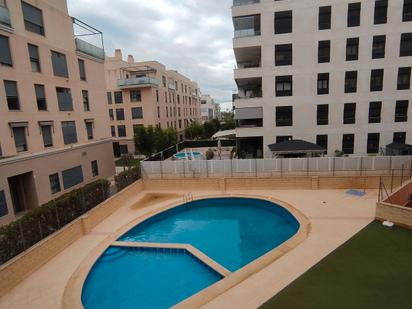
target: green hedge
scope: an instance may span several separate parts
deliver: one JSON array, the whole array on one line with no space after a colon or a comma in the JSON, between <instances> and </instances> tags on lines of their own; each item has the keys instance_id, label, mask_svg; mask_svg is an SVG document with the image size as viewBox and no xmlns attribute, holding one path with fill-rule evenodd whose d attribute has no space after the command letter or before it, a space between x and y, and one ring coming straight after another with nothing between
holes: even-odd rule
<instances>
[{"instance_id":1,"label":"green hedge","mask_svg":"<svg viewBox=\"0 0 412 309\"><path fill-rule=\"evenodd\" d=\"M118 192L122 190L133 183L141 178L140 166L136 166L138 167L131 168L120 173L119 175L115 176L115 181Z\"/></svg>"},{"instance_id":2,"label":"green hedge","mask_svg":"<svg viewBox=\"0 0 412 309\"><path fill-rule=\"evenodd\" d=\"M74 220L108 198L110 183L108 180L98 180L61 196L60 197L45 204L28 211L20 218L7 225L0 227L0 263L1 265L22 252Z\"/></svg>"}]
</instances>

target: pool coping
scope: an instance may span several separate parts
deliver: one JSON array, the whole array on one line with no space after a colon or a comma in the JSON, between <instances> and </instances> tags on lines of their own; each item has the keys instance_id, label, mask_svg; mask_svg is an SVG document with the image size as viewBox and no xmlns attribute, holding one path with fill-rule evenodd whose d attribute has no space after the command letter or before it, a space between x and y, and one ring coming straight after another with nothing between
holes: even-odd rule
<instances>
[{"instance_id":1,"label":"pool coping","mask_svg":"<svg viewBox=\"0 0 412 309\"><path fill-rule=\"evenodd\" d=\"M299 223L299 228L296 234L283 243L235 272L230 272L197 249L190 245L189 252L193 254L208 266L213 265L212 268L217 271L216 268L223 272L229 272L223 279L202 290L172 307L176 309L197 308L208 303L212 300L261 270L275 261L297 246L307 238L311 230L310 220L300 211L290 204L272 197L263 195L241 194L211 194L207 195L196 195L193 199L193 201L211 198L222 198L239 197L260 199L268 201L278 205L289 211ZM95 263L107 248L116 243L118 238L135 226L152 217L168 210L186 204L180 199L178 200L174 199L167 205L151 210L119 228L94 248L91 252L79 265L70 278L64 290L61 307L65 309L79 309L84 308L81 301L82 289L88 274ZM167 245L185 246L185 244L176 244L168 243L166 244L153 244L161 248Z\"/></svg>"}]
</instances>

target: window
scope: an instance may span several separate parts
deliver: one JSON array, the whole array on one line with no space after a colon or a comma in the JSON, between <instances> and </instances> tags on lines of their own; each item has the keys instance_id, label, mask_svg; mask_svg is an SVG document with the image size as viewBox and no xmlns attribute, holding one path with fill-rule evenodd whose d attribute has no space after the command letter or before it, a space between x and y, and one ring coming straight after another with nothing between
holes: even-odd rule
<instances>
[{"instance_id":1,"label":"window","mask_svg":"<svg viewBox=\"0 0 412 309\"><path fill-rule=\"evenodd\" d=\"M0 36L0 64L3 65L8 66L12 66L12 60L10 48L9 39L8 37L1 35Z\"/></svg>"},{"instance_id":2,"label":"window","mask_svg":"<svg viewBox=\"0 0 412 309\"><path fill-rule=\"evenodd\" d=\"M372 59L377 59L386 57L385 56L386 35L379 35L373 37L372 55Z\"/></svg>"},{"instance_id":3,"label":"window","mask_svg":"<svg viewBox=\"0 0 412 309\"><path fill-rule=\"evenodd\" d=\"M356 120L356 103L346 103L345 102L344 107L343 124L355 124Z\"/></svg>"},{"instance_id":4,"label":"window","mask_svg":"<svg viewBox=\"0 0 412 309\"><path fill-rule=\"evenodd\" d=\"M293 137L291 136L277 136L276 139L276 143L280 143L286 141L293 140Z\"/></svg>"},{"instance_id":5,"label":"window","mask_svg":"<svg viewBox=\"0 0 412 309\"><path fill-rule=\"evenodd\" d=\"M79 69L80 78L82 81L86 81L86 75L85 64L84 60L80 59L78 59L78 63Z\"/></svg>"},{"instance_id":6,"label":"window","mask_svg":"<svg viewBox=\"0 0 412 309\"><path fill-rule=\"evenodd\" d=\"M95 177L99 175L98 165L98 161L96 160L92 161L91 160L91 164L92 176Z\"/></svg>"},{"instance_id":7,"label":"window","mask_svg":"<svg viewBox=\"0 0 412 309\"><path fill-rule=\"evenodd\" d=\"M22 8L25 27L26 30L32 32L42 35L44 35L45 34L44 29L43 19L41 10L27 3L22 1Z\"/></svg>"},{"instance_id":8,"label":"window","mask_svg":"<svg viewBox=\"0 0 412 309\"><path fill-rule=\"evenodd\" d=\"M157 114L158 118L161 118L160 112L160 108L158 105L157 110ZM180 115L180 107L179 109L179 117Z\"/></svg>"},{"instance_id":9,"label":"window","mask_svg":"<svg viewBox=\"0 0 412 309\"><path fill-rule=\"evenodd\" d=\"M107 100L108 104L112 104L113 103L112 98L112 93L111 92L107 92Z\"/></svg>"},{"instance_id":10,"label":"window","mask_svg":"<svg viewBox=\"0 0 412 309\"><path fill-rule=\"evenodd\" d=\"M65 190L77 185L83 182L83 173L82 168L81 166L77 166L70 169L65 170L62 172L63 184Z\"/></svg>"},{"instance_id":11,"label":"window","mask_svg":"<svg viewBox=\"0 0 412 309\"><path fill-rule=\"evenodd\" d=\"M32 72L39 72L41 71L39 54L38 47L34 45L30 44L28 44L29 58L30 58L31 68Z\"/></svg>"},{"instance_id":12,"label":"window","mask_svg":"<svg viewBox=\"0 0 412 309\"><path fill-rule=\"evenodd\" d=\"M349 38L347 39L346 52L346 61L349 61L358 60L359 44L359 38Z\"/></svg>"},{"instance_id":13,"label":"window","mask_svg":"<svg viewBox=\"0 0 412 309\"><path fill-rule=\"evenodd\" d=\"M42 133L44 147L52 147L53 145L52 134L52 130L51 125L41 125L41 135Z\"/></svg>"},{"instance_id":14,"label":"window","mask_svg":"<svg viewBox=\"0 0 412 309\"><path fill-rule=\"evenodd\" d=\"M381 121L381 116L382 102L378 101L374 102L370 102L369 107L369 118L368 122L371 123L380 123Z\"/></svg>"},{"instance_id":15,"label":"window","mask_svg":"<svg viewBox=\"0 0 412 309\"><path fill-rule=\"evenodd\" d=\"M275 12L275 34L291 33L292 31L292 11L291 10L287 11Z\"/></svg>"},{"instance_id":16,"label":"window","mask_svg":"<svg viewBox=\"0 0 412 309\"><path fill-rule=\"evenodd\" d=\"M320 73L318 74L317 87L317 94L320 95L328 94L329 92L329 73Z\"/></svg>"},{"instance_id":17,"label":"window","mask_svg":"<svg viewBox=\"0 0 412 309\"><path fill-rule=\"evenodd\" d=\"M41 111L46 111L47 109L47 105L45 93L45 89L44 85L36 84L34 86L35 90L37 105L38 110Z\"/></svg>"},{"instance_id":18,"label":"window","mask_svg":"<svg viewBox=\"0 0 412 309\"><path fill-rule=\"evenodd\" d=\"M357 90L357 71L349 71L345 72L345 93L355 93Z\"/></svg>"},{"instance_id":19,"label":"window","mask_svg":"<svg viewBox=\"0 0 412 309\"><path fill-rule=\"evenodd\" d=\"M412 56L412 33L405 33L401 35L400 54L401 57L408 56Z\"/></svg>"},{"instance_id":20,"label":"window","mask_svg":"<svg viewBox=\"0 0 412 309\"><path fill-rule=\"evenodd\" d=\"M328 125L329 119L329 105L327 104L319 104L321 105L317 105L317 125Z\"/></svg>"},{"instance_id":21,"label":"window","mask_svg":"<svg viewBox=\"0 0 412 309\"><path fill-rule=\"evenodd\" d=\"M395 122L407 122L408 118L408 106L409 104L408 100L402 100L396 102L395 113Z\"/></svg>"},{"instance_id":22,"label":"window","mask_svg":"<svg viewBox=\"0 0 412 309\"><path fill-rule=\"evenodd\" d=\"M90 107L89 100L88 91L86 90L82 90L82 94L83 102L84 111L90 111Z\"/></svg>"},{"instance_id":23,"label":"window","mask_svg":"<svg viewBox=\"0 0 412 309\"><path fill-rule=\"evenodd\" d=\"M249 16L244 16L234 17L233 19L234 31L234 35L236 38L240 37L257 36L261 34L260 30L260 15L247 15Z\"/></svg>"},{"instance_id":24,"label":"window","mask_svg":"<svg viewBox=\"0 0 412 309\"><path fill-rule=\"evenodd\" d=\"M411 68L412 67L403 67L398 69L397 90L405 90L410 89Z\"/></svg>"},{"instance_id":25,"label":"window","mask_svg":"<svg viewBox=\"0 0 412 309\"><path fill-rule=\"evenodd\" d=\"M86 131L88 140L92 140L94 138L93 131L93 121L89 120L85 120Z\"/></svg>"},{"instance_id":26,"label":"window","mask_svg":"<svg viewBox=\"0 0 412 309\"><path fill-rule=\"evenodd\" d=\"M393 143L398 143L405 144L406 142L406 132L395 132L393 135Z\"/></svg>"},{"instance_id":27,"label":"window","mask_svg":"<svg viewBox=\"0 0 412 309\"><path fill-rule=\"evenodd\" d=\"M354 152L354 134L343 134L342 143L342 152L345 154L353 154Z\"/></svg>"},{"instance_id":28,"label":"window","mask_svg":"<svg viewBox=\"0 0 412 309\"><path fill-rule=\"evenodd\" d=\"M293 126L293 110L292 106L277 106L276 109L276 126L278 127L289 126Z\"/></svg>"},{"instance_id":29,"label":"window","mask_svg":"<svg viewBox=\"0 0 412 309\"><path fill-rule=\"evenodd\" d=\"M403 7L403 12L402 16L403 16L402 20L403 22L412 21L412 0L404 0Z\"/></svg>"},{"instance_id":30,"label":"window","mask_svg":"<svg viewBox=\"0 0 412 309\"><path fill-rule=\"evenodd\" d=\"M4 83L5 90L8 107L9 110L20 110L20 105L19 100L17 87L17 83L14 81L9 81L5 80Z\"/></svg>"},{"instance_id":31,"label":"window","mask_svg":"<svg viewBox=\"0 0 412 309\"><path fill-rule=\"evenodd\" d=\"M375 1L374 16L374 24L385 24L387 23L387 19L388 1L386 0L377 0Z\"/></svg>"},{"instance_id":32,"label":"window","mask_svg":"<svg viewBox=\"0 0 412 309\"><path fill-rule=\"evenodd\" d=\"M156 101L159 102L159 92L160 91L156 90ZM182 87L183 89L183 84Z\"/></svg>"},{"instance_id":33,"label":"window","mask_svg":"<svg viewBox=\"0 0 412 309\"><path fill-rule=\"evenodd\" d=\"M383 82L384 70L382 69L373 69L371 72L370 87L370 91L382 91L383 89Z\"/></svg>"},{"instance_id":34,"label":"window","mask_svg":"<svg viewBox=\"0 0 412 309\"><path fill-rule=\"evenodd\" d=\"M122 108L118 109L116 109L116 119L119 120L125 120L124 111L124 109Z\"/></svg>"},{"instance_id":35,"label":"window","mask_svg":"<svg viewBox=\"0 0 412 309\"><path fill-rule=\"evenodd\" d=\"M109 118L112 122L114 120L114 116L113 109L109 109Z\"/></svg>"},{"instance_id":36,"label":"window","mask_svg":"<svg viewBox=\"0 0 412 309\"><path fill-rule=\"evenodd\" d=\"M163 87L166 87L166 77L164 76L162 76L162 81Z\"/></svg>"},{"instance_id":37,"label":"window","mask_svg":"<svg viewBox=\"0 0 412 309\"><path fill-rule=\"evenodd\" d=\"M74 121L64 121L61 123L64 142L65 145L77 143L77 135L76 126Z\"/></svg>"},{"instance_id":38,"label":"window","mask_svg":"<svg viewBox=\"0 0 412 309\"><path fill-rule=\"evenodd\" d=\"M53 194L55 194L61 191L60 181L59 179L59 175L58 173L54 173L56 174L49 175L49 179L51 192Z\"/></svg>"},{"instance_id":39,"label":"window","mask_svg":"<svg viewBox=\"0 0 412 309\"><path fill-rule=\"evenodd\" d=\"M292 96L292 76L290 75L288 76L277 76L276 79L276 96Z\"/></svg>"},{"instance_id":40,"label":"window","mask_svg":"<svg viewBox=\"0 0 412 309\"><path fill-rule=\"evenodd\" d=\"M370 154L379 153L379 146L380 134L378 133L368 133L367 142L367 153Z\"/></svg>"},{"instance_id":41,"label":"window","mask_svg":"<svg viewBox=\"0 0 412 309\"><path fill-rule=\"evenodd\" d=\"M71 92L69 88L56 87L56 91L59 108L59 111L73 111L73 106Z\"/></svg>"},{"instance_id":42,"label":"window","mask_svg":"<svg viewBox=\"0 0 412 309\"><path fill-rule=\"evenodd\" d=\"M116 104L122 104L123 102L123 100L122 91L118 91L114 92L115 105Z\"/></svg>"},{"instance_id":43,"label":"window","mask_svg":"<svg viewBox=\"0 0 412 309\"><path fill-rule=\"evenodd\" d=\"M326 41L319 41L318 46L318 63L326 63L330 62L330 41L328 40Z\"/></svg>"},{"instance_id":44,"label":"window","mask_svg":"<svg viewBox=\"0 0 412 309\"><path fill-rule=\"evenodd\" d=\"M331 27L331 6L322 6L324 7L319 7L318 27L319 30L323 30L330 29Z\"/></svg>"},{"instance_id":45,"label":"window","mask_svg":"<svg viewBox=\"0 0 412 309\"><path fill-rule=\"evenodd\" d=\"M118 128L118 136L121 137L126 137L126 127L123 125L119 125Z\"/></svg>"},{"instance_id":46,"label":"window","mask_svg":"<svg viewBox=\"0 0 412 309\"><path fill-rule=\"evenodd\" d=\"M8 210L5 194L3 190L1 191L0 192L0 217L2 217L8 214L9 211Z\"/></svg>"},{"instance_id":47,"label":"window","mask_svg":"<svg viewBox=\"0 0 412 309\"><path fill-rule=\"evenodd\" d=\"M283 44L281 45L276 45L275 48L275 65L277 66L292 65L292 44Z\"/></svg>"},{"instance_id":48,"label":"window","mask_svg":"<svg viewBox=\"0 0 412 309\"><path fill-rule=\"evenodd\" d=\"M131 109L132 115L132 119L143 119L143 114L142 107L135 107L137 108L133 108Z\"/></svg>"},{"instance_id":49,"label":"window","mask_svg":"<svg viewBox=\"0 0 412 309\"><path fill-rule=\"evenodd\" d=\"M26 136L26 127L13 127L13 134L15 143L16 151L19 152L23 152L28 150Z\"/></svg>"},{"instance_id":50,"label":"window","mask_svg":"<svg viewBox=\"0 0 412 309\"><path fill-rule=\"evenodd\" d=\"M360 26L360 19L361 7L361 3L359 2L357 3L349 3L348 5L347 22L347 26L349 27L353 27Z\"/></svg>"},{"instance_id":51,"label":"window","mask_svg":"<svg viewBox=\"0 0 412 309\"><path fill-rule=\"evenodd\" d=\"M51 55L52 61L53 71L55 76L65 77L67 78L69 77L68 72L67 64L65 55L61 53L53 51L51 51Z\"/></svg>"},{"instance_id":52,"label":"window","mask_svg":"<svg viewBox=\"0 0 412 309\"><path fill-rule=\"evenodd\" d=\"M111 135L112 137L116 137L116 127L115 126L111 126Z\"/></svg>"},{"instance_id":53,"label":"window","mask_svg":"<svg viewBox=\"0 0 412 309\"><path fill-rule=\"evenodd\" d=\"M328 148L328 135L317 135L316 138L316 144L325 149L326 151Z\"/></svg>"},{"instance_id":54,"label":"window","mask_svg":"<svg viewBox=\"0 0 412 309\"><path fill-rule=\"evenodd\" d=\"M141 91L139 90L131 90L130 93L130 101L132 102L136 102L141 101Z\"/></svg>"}]
</instances>

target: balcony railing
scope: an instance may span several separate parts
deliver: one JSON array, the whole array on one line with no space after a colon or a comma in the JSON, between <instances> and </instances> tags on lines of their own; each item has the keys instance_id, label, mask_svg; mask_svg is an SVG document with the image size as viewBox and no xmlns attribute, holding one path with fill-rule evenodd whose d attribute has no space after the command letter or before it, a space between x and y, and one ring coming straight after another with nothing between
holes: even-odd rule
<instances>
[{"instance_id":1,"label":"balcony railing","mask_svg":"<svg viewBox=\"0 0 412 309\"><path fill-rule=\"evenodd\" d=\"M140 77L136 78L120 79L118 81L118 87L121 88L130 88L135 87L139 88L155 86L159 86L160 84L159 80L155 78L149 77Z\"/></svg>"},{"instance_id":2,"label":"balcony railing","mask_svg":"<svg viewBox=\"0 0 412 309\"><path fill-rule=\"evenodd\" d=\"M92 44L82 40L78 38L76 38L75 41L77 50L86 54L94 57L100 59L104 60L105 58L105 54L104 49L98 47Z\"/></svg>"},{"instance_id":3,"label":"balcony railing","mask_svg":"<svg viewBox=\"0 0 412 309\"><path fill-rule=\"evenodd\" d=\"M234 34L235 38L248 37L254 36L258 36L261 35L261 31L260 30L250 29L243 29L241 30L235 30Z\"/></svg>"},{"instance_id":4,"label":"balcony railing","mask_svg":"<svg viewBox=\"0 0 412 309\"><path fill-rule=\"evenodd\" d=\"M233 6L238 6L251 4L260 3L260 0L233 0Z\"/></svg>"},{"instance_id":5,"label":"balcony railing","mask_svg":"<svg viewBox=\"0 0 412 309\"><path fill-rule=\"evenodd\" d=\"M1 6L0 7L0 24L5 24L3 25L11 26L11 23L10 16L8 8Z\"/></svg>"}]
</instances>

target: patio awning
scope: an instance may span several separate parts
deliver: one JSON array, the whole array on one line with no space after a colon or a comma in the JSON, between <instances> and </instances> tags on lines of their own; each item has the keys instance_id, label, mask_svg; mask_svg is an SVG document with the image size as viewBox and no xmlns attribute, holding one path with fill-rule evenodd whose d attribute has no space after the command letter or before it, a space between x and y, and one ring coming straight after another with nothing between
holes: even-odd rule
<instances>
[{"instance_id":1,"label":"patio awning","mask_svg":"<svg viewBox=\"0 0 412 309\"><path fill-rule=\"evenodd\" d=\"M316 144L312 143L302 140L287 140L281 142L269 145L268 146L270 150L274 153L280 154L303 153L321 153L326 152L326 149Z\"/></svg>"}]
</instances>

